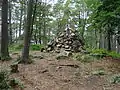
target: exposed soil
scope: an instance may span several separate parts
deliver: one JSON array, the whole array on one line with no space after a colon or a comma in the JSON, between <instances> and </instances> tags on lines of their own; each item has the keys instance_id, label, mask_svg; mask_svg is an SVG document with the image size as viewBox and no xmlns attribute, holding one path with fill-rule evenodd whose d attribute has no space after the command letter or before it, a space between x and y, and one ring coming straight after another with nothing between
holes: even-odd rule
<instances>
[{"instance_id":1,"label":"exposed soil","mask_svg":"<svg viewBox=\"0 0 120 90\"><path fill-rule=\"evenodd\" d=\"M115 74L120 74L120 60L114 60L108 57L102 60L98 60L93 62L87 63L83 63L79 61L74 60L70 58L57 60L55 58L56 54L45 53L37 52L32 52L31 55L37 55L35 56L43 55L44 57L44 59L34 58L32 58L36 61L32 64L27 65L19 64L19 73L12 74L11 77L14 77L20 79L22 83L23 83L25 87L24 90L120 90L120 84L111 84L110 81L110 77L114 75ZM105 75L93 75L92 72L98 70L98 69L102 69L105 71ZM0 65L1 67L6 66L6 67L13 61L9 61L7 62L0 62ZM18 57L19 53L14 53L12 54L11 54L14 60ZM14 89L17 90L19 90L19 88Z\"/></svg>"}]
</instances>

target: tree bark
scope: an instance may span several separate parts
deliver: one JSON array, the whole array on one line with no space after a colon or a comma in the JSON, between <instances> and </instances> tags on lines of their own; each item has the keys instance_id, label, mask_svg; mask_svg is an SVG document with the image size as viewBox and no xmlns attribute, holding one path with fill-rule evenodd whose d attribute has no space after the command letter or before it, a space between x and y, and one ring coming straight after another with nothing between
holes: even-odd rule
<instances>
[{"instance_id":1,"label":"tree bark","mask_svg":"<svg viewBox=\"0 0 120 90\"><path fill-rule=\"evenodd\" d=\"M29 51L31 36L31 25L32 21L31 23L32 19L32 15L33 7L34 0L29 0L28 5L27 17L25 29L24 35L25 33L24 40L24 46L22 54L21 63L29 63L30 62L29 59Z\"/></svg>"},{"instance_id":2,"label":"tree bark","mask_svg":"<svg viewBox=\"0 0 120 90\"><path fill-rule=\"evenodd\" d=\"M8 39L9 41L8 36L8 21L7 23L8 19L8 0L3 0L2 5L2 24L1 37L1 59L5 60L6 59L9 57L8 46Z\"/></svg>"},{"instance_id":3,"label":"tree bark","mask_svg":"<svg viewBox=\"0 0 120 90\"><path fill-rule=\"evenodd\" d=\"M12 44L12 31L11 24L12 26L11 21L11 0L9 0L9 44Z\"/></svg>"},{"instance_id":4,"label":"tree bark","mask_svg":"<svg viewBox=\"0 0 120 90\"><path fill-rule=\"evenodd\" d=\"M111 51L111 35L109 30L107 34L109 35L107 35L108 45L108 49L106 50Z\"/></svg>"},{"instance_id":5,"label":"tree bark","mask_svg":"<svg viewBox=\"0 0 120 90\"><path fill-rule=\"evenodd\" d=\"M23 4L21 4L21 10L20 8L21 13L20 15L20 19L19 32L19 38L21 36L21 32L22 22L23 10Z\"/></svg>"}]
</instances>

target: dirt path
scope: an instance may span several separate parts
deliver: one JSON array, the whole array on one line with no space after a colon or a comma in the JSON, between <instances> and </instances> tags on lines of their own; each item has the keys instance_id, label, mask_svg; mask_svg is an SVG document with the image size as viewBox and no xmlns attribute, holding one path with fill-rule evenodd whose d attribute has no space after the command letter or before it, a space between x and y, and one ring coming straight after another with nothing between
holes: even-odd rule
<instances>
[{"instance_id":1,"label":"dirt path","mask_svg":"<svg viewBox=\"0 0 120 90\"><path fill-rule=\"evenodd\" d=\"M26 65L20 64L19 66L19 70L20 72L16 74L12 74L11 78L12 77L15 77L21 80L25 87L24 90L120 90L120 84L112 84L110 83L108 78L114 74L120 72L120 63L116 62L114 62L111 60L97 61L89 63L82 63L79 61L74 60L70 59L66 59L56 60L55 58L55 54L47 54L49 53L44 54L39 52L33 52L32 55L40 55L40 54L44 55L45 58L44 59L34 58L35 61L34 64ZM99 76L91 74L93 73L91 72L101 68L104 69L106 74L104 75L99 75ZM16 90L18 90L17 88Z\"/></svg>"}]
</instances>

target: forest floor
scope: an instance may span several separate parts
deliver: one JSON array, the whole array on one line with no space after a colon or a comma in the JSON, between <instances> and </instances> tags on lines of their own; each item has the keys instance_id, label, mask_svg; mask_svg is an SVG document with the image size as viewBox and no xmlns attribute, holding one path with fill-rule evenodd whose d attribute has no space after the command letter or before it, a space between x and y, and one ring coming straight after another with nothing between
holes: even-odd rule
<instances>
[{"instance_id":1,"label":"forest floor","mask_svg":"<svg viewBox=\"0 0 120 90\"><path fill-rule=\"evenodd\" d=\"M19 64L19 72L17 73L12 74L10 77L18 78L24 85L24 90L120 90L120 84L111 84L110 79L113 76L117 74L120 74L120 61L118 60L114 60L110 58L109 57L102 60L97 60L92 62L86 63L81 62L76 60L74 60L71 58L61 59L57 60L56 58L56 54L48 53L42 53L38 51L34 51L30 53L33 56L39 56L41 55L45 58L43 59L39 59L39 57L33 58L34 61L36 61L32 64L27 65L21 64ZM11 61L7 61L9 62L0 62L0 66L7 66L13 62ZM104 74L98 75L92 73L98 70L104 70ZM14 60L19 56L19 53L13 53L11 54ZM21 90L18 88L14 89L17 90Z\"/></svg>"}]
</instances>

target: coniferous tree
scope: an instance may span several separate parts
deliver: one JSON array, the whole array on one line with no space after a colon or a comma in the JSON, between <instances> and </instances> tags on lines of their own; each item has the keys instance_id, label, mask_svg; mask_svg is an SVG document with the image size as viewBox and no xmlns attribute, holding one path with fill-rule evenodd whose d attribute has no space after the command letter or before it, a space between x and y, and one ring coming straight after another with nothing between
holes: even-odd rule
<instances>
[{"instance_id":1,"label":"coniferous tree","mask_svg":"<svg viewBox=\"0 0 120 90\"><path fill-rule=\"evenodd\" d=\"M33 6L34 0L29 0L28 5L27 17L26 22L24 34L25 35L24 38L24 46L22 54L21 63L29 63L29 50L31 37L32 32L31 34L31 28L32 16Z\"/></svg>"},{"instance_id":2,"label":"coniferous tree","mask_svg":"<svg viewBox=\"0 0 120 90\"><path fill-rule=\"evenodd\" d=\"M8 36L8 0L3 0L2 3L2 24L1 37L1 59L4 60L8 59L9 55L8 48L8 39L9 41Z\"/></svg>"}]
</instances>

